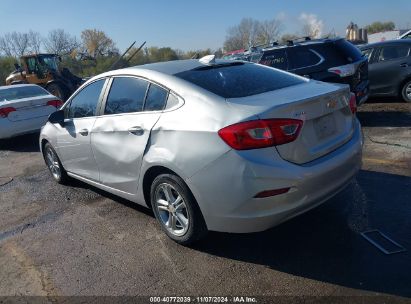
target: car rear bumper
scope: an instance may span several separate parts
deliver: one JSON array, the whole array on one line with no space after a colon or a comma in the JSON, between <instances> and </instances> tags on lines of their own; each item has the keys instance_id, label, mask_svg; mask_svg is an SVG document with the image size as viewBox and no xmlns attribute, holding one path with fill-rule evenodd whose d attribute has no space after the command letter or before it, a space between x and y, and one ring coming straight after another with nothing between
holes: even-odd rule
<instances>
[{"instance_id":1,"label":"car rear bumper","mask_svg":"<svg viewBox=\"0 0 411 304\"><path fill-rule=\"evenodd\" d=\"M31 119L16 121L11 121L7 119L0 119L0 139L5 139L20 135L36 132L40 130L42 126L46 123L48 116L44 116Z\"/></svg>"},{"instance_id":2,"label":"car rear bumper","mask_svg":"<svg viewBox=\"0 0 411 304\"><path fill-rule=\"evenodd\" d=\"M256 232L268 229L319 205L332 197L348 185L360 168L362 153L362 136L359 122L351 140L336 150L316 160L304 165L296 165L281 159L271 148L238 152L232 150L187 180L188 184L199 204L209 230L238 233ZM266 198L253 198L257 193L268 190L287 188L291 187L288 193ZM256 156L259 152L261 157Z\"/></svg>"},{"instance_id":3,"label":"car rear bumper","mask_svg":"<svg viewBox=\"0 0 411 304\"><path fill-rule=\"evenodd\" d=\"M361 106L368 98L370 94L369 80L365 80L360 83L353 89L353 93L355 94L357 103L357 106Z\"/></svg>"}]
</instances>

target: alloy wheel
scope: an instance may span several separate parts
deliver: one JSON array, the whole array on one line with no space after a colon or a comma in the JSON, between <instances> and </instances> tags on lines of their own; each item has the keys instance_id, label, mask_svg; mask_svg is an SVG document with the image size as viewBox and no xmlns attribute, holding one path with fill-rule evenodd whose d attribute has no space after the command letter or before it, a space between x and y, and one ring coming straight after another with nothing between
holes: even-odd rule
<instances>
[{"instance_id":1,"label":"alloy wheel","mask_svg":"<svg viewBox=\"0 0 411 304\"><path fill-rule=\"evenodd\" d=\"M61 178L61 170L57 155L55 153L51 148L48 148L46 151L46 162L49 169L55 179L58 180Z\"/></svg>"},{"instance_id":2,"label":"alloy wheel","mask_svg":"<svg viewBox=\"0 0 411 304\"><path fill-rule=\"evenodd\" d=\"M167 183L162 183L156 188L155 195L155 202L161 224L172 234L176 236L180 236L184 235L187 231L189 227L189 221L188 210L185 202L182 196L173 186Z\"/></svg>"},{"instance_id":3,"label":"alloy wheel","mask_svg":"<svg viewBox=\"0 0 411 304\"><path fill-rule=\"evenodd\" d=\"M405 97L409 100L411 101L411 82L409 83L408 84L405 89Z\"/></svg>"}]
</instances>

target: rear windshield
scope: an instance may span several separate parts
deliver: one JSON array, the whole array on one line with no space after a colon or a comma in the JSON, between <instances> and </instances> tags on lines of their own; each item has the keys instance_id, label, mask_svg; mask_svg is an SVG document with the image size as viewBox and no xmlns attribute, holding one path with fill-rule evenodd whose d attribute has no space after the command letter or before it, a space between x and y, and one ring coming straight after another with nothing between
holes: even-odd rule
<instances>
[{"instance_id":1,"label":"rear windshield","mask_svg":"<svg viewBox=\"0 0 411 304\"><path fill-rule=\"evenodd\" d=\"M35 97L39 96L46 95L49 93L42 88L38 86L33 86L15 87L11 86L10 88L4 89L0 89L0 102L8 101L26 98Z\"/></svg>"},{"instance_id":2,"label":"rear windshield","mask_svg":"<svg viewBox=\"0 0 411 304\"><path fill-rule=\"evenodd\" d=\"M362 58L362 54L360 50L355 46L351 43L343 39L339 40L338 39L335 43L340 51L346 59L352 62L358 61Z\"/></svg>"},{"instance_id":3,"label":"rear windshield","mask_svg":"<svg viewBox=\"0 0 411 304\"><path fill-rule=\"evenodd\" d=\"M264 93L299 84L305 81L290 74L277 70L259 65L239 62L235 62L230 64L207 66L174 74L178 77L201 87L224 98L236 98L249 96Z\"/></svg>"}]
</instances>

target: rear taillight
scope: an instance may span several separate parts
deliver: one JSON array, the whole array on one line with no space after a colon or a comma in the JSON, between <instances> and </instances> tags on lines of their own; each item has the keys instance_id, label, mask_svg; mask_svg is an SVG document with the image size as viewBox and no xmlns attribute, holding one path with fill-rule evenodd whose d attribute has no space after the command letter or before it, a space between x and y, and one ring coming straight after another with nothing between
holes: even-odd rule
<instances>
[{"instance_id":1,"label":"rear taillight","mask_svg":"<svg viewBox=\"0 0 411 304\"><path fill-rule=\"evenodd\" d=\"M354 64L346 64L348 65L344 65L336 67L329 68L328 71L335 74L339 75L341 77L345 77L350 76L355 74L356 69Z\"/></svg>"},{"instance_id":2,"label":"rear taillight","mask_svg":"<svg viewBox=\"0 0 411 304\"><path fill-rule=\"evenodd\" d=\"M267 119L265 120L258 120L243 122L228 126L222 129L218 132L219 136L232 148L238 150L244 150L261 148L285 144L294 141L298 136L303 124L303 120L289 119Z\"/></svg>"},{"instance_id":3,"label":"rear taillight","mask_svg":"<svg viewBox=\"0 0 411 304\"><path fill-rule=\"evenodd\" d=\"M350 96L349 105L352 113L355 114L357 111L357 107L356 98L355 94L351 93Z\"/></svg>"},{"instance_id":4,"label":"rear taillight","mask_svg":"<svg viewBox=\"0 0 411 304\"><path fill-rule=\"evenodd\" d=\"M60 108L63 104L64 103L60 100L52 100L47 102L47 106L52 106L56 108Z\"/></svg>"},{"instance_id":5,"label":"rear taillight","mask_svg":"<svg viewBox=\"0 0 411 304\"><path fill-rule=\"evenodd\" d=\"M12 107L6 107L4 108L0 108L0 117L3 118L7 118L10 113L16 111L16 109Z\"/></svg>"}]
</instances>

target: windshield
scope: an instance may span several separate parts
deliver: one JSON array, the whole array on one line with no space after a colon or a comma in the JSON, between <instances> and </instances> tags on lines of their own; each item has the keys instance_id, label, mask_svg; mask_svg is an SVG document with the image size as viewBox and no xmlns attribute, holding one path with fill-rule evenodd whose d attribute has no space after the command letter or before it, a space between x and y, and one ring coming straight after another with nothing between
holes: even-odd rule
<instances>
[{"instance_id":1,"label":"windshield","mask_svg":"<svg viewBox=\"0 0 411 304\"><path fill-rule=\"evenodd\" d=\"M51 70L57 71L58 69L57 63L56 60L56 56L39 56L39 60L42 65L45 66L46 66Z\"/></svg>"},{"instance_id":2,"label":"windshield","mask_svg":"<svg viewBox=\"0 0 411 304\"><path fill-rule=\"evenodd\" d=\"M303 83L305 81L300 78L285 72L271 68L255 64L236 62L231 64L208 66L175 74L176 76L201 87L213 93L225 98L236 98L249 96L263 93Z\"/></svg>"},{"instance_id":3,"label":"windshield","mask_svg":"<svg viewBox=\"0 0 411 304\"><path fill-rule=\"evenodd\" d=\"M26 86L22 87L12 87L5 89L1 89L0 92L0 103L2 102L16 100L25 98L34 97L45 95L49 95L47 94L49 93L42 88L38 86Z\"/></svg>"}]
</instances>

